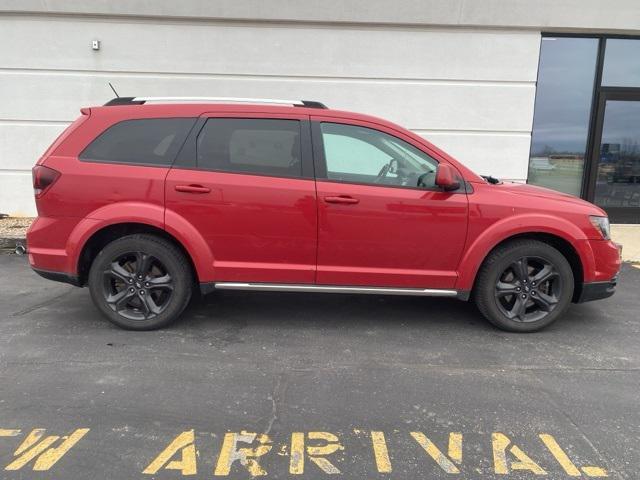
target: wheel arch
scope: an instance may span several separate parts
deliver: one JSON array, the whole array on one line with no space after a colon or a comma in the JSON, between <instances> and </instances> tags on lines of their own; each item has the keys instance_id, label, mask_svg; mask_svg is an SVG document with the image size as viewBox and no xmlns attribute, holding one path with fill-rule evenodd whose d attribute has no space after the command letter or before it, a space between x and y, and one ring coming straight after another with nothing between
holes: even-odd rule
<instances>
[{"instance_id":1,"label":"wheel arch","mask_svg":"<svg viewBox=\"0 0 640 480\"><path fill-rule=\"evenodd\" d=\"M557 249L568 261L572 271L574 279L574 290L572 300L574 303L580 296L584 279L584 269L578 252L570 242L559 236L542 232L527 232L513 235L504 239L493 247L484 258L478 269L478 273L482 266L491 253L500 247L515 240L527 239L536 240L547 244ZM472 290L475 289L475 280L478 278L476 273Z\"/></svg>"},{"instance_id":2,"label":"wheel arch","mask_svg":"<svg viewBox=\"0 0 640 480\"><path fill-rule=\"evenodd\" d=\"M568 221L551 217L536 218L507 218L498 222L478 236L467 249L460 263L456 288L460 291L469 292L473 290L478 273L484 262L495 249L511 241L518 239L528 238L546 243L552 246L562 253L570 264L574 277L575 286L573 300L575 301L579 296L586 273L586 269L593 268L594 260L583 232L576 226ZM515 229L509 226L516 224Z\"/></svg>"},{"instance_id":3,"label":"wheel arch","mask_svg":"<svg viewBox=\"0 0 640 480\"><path fill-rule=\"evenodd\" d=\"M127 235L138 234L151 234L163 238L171 243L181 251L189 263L194 282L198 282L198 273L192 256L185 246L174 236L162 228L150 224L135 222L120 222L107 225L94 231L85 242L78 257L77 266L77 270L79 282L82 286L86 285L90 268L93 261L98 254L107 244L116 239Z\"/></svg>"}]
</instances>

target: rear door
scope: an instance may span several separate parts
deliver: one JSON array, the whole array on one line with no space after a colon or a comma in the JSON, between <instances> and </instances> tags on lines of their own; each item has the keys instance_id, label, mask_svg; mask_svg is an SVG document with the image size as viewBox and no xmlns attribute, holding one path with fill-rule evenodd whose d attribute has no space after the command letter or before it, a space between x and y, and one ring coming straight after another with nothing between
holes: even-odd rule
<instances>
[{"instance_id":1,"label":"rear door","mask_svg":"<svg viewBox=\"0 0 640 480\"><path fill-rule=\"evenodd\" d=\"M317 212L308 116L272 114L234 114L213 112L203 116L191 135L166 179L166 208L181 216L193 225L205 239L214 257L214 277L200 281L232 281L288 283L313 283L315 278L317 235Z\"/></svg>"},{"instance_id":2,"label":"rear door","mask_svg":"<svg viewBox=\"0 0 640 480\"><path fill-rule=\"evenodd\" d=\"M464 188L454 192L445 192L434 185L438 161L419 148L415 141L399 132L380 125L337 118L312 117L314 156L316 160L319 226L317 284L404 287L446 289L453 288L457 277L456 269L464 246L467 227L468 202Z\"/></svg>"}]
</instances>

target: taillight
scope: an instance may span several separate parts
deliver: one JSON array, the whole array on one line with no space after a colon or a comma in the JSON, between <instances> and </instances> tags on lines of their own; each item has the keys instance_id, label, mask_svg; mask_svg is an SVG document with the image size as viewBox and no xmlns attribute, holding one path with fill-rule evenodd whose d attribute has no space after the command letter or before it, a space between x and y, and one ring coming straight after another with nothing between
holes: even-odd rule
<instances>
[{"instance_id":1,"label":"taillight","mask_svg":"<svg viewBox=\"0 0 640 480\"><path fill-rule=\"evenodd\" d=\"M42 165L37 165L32 168L33 185L35 197L37 198L41 197L50 186L59 178L60 174L58 171Z\"/></svg>"}]
</instances>

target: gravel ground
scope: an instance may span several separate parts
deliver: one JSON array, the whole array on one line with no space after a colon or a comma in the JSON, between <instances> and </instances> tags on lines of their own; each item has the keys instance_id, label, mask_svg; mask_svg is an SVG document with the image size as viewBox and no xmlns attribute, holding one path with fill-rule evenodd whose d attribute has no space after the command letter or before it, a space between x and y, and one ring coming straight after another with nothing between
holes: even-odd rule
<instances>
[{"instance_id":1,"label":"gravel ground","mask_svg":"<svg viewBox=\"0 0 640 480\"><path fill-rule=\"evenodd\" d=\"M0 237L13 238L24 238L27 230L35 218L23 217L18 218L12 217L0 218Z\"/></svg>"}]
</instances>

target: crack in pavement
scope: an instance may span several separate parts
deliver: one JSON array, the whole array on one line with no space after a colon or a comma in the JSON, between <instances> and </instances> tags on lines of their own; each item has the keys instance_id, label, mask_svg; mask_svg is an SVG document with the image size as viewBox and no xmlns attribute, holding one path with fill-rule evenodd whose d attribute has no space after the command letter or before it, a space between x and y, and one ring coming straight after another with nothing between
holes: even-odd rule
<instances>
[{"instance_id":1,"label":"crack in pavement","mask_svg":"<svg viewBox=\"0 0 640 480\"><path fill-rule=\"evenodd\" d=\"M69 287L68 289L57 296L43 301L31 306L13 313L9 314L10 318L22 316L37 310L51 304L55 303L64 298L70 294L78 288L76 287Z\"/></svg>"},{"instance_id":2,"label":"crack in pavement","mask_svg":"<svg viewBox=\"0 0 640 480\"><path fill-rule=\"evenodd\" d=\"M287 387L287 383L285 380L285 374L281 373L277 378L273 391L270 397L272 404L272 409L270 417L264 430L265 435L268 435L271 431L275 421L277 420L278 414L278 405L283 402Z\"/></svg>"}]
</instances>

